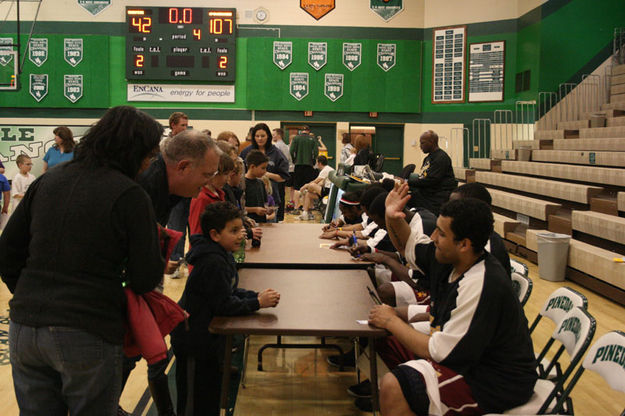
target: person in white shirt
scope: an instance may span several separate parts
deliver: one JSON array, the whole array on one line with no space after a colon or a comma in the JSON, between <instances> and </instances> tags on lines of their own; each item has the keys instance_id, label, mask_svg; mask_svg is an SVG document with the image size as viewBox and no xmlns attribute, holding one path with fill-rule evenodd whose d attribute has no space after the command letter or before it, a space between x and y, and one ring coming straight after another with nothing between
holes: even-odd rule
<instances>
[{"instance_id":1,"label":"person in white shirt","mask_svg":"<svg viewBox=\"0 0 625 416\"><path fill-rule=\"evenodd\" d=\"M13 179L11 193L11 212L15 209L25 194L29 186L37 178L30 173L33 165L32 160L30 157L24 154L20 154L17 158L16 161L19 171Z\"/></svg>"},{"instance_id":2,"label":"person in white shirt","mask_svg":"<svg viewBox=\"0 0 625 416\"><path fill-rule=\"evenodd\" d=\"M288 144L284 142L284 130L280 128L276 128L272 130L273 136L273 144L283 153L289 164L289 168L288 170L290 177L284 182L278 183L278 187L281 201L277 213L277 221L279 222L284 220L285 209L286 205L286 192L288 191L290 197L292 198L293 194L293 187L292 189L294 170L294 165Z\"/></svg>"},{"instance_id":3,"label":"person in white shirt","mask_svg":"<svg viewBox=\"0 0 625 416\"><path fill-rule=\"evenodd\" d=\"M303 194L302 212L298 219L305 220L313 220L314 216L309 211L317 199L326 195L327 195L332 184L328 179L329 172L334 170L332 167L328 166L328 161L326 156L320 155L317 158L317 163L316 167L320 170L318 177L305 185L300 190L302 196Z\"/></svg>"}]
</instances>

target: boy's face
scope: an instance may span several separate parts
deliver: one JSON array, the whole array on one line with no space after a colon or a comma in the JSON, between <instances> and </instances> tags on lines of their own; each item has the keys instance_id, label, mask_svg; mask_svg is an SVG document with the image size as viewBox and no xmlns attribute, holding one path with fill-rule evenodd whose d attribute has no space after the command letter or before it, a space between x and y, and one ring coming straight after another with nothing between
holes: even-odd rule
<instances>
[{"instance_id":1,"label":"boy's face","mask_svg":"<svg viewBox=\"0 0 625 416\"><path fill-rule=\"evenodd\" d=\"M250 165L249 169L250 175L254 177L255 178L259 178L263 176L264 176L267 171L267 168L268 162L265 162L259 165Z\"/></svg>"},{"instance_id":2,"label":"boy's face","mask_svg":"<svg viewBox=\"0 0 625 416\"><path fill-rule=\"evenodd\" d=\"M235 187L239 186L241 180L241 176L240 172L234 171L230 174L228 181L229 184L233 187Z\"/></svg>"},{"instance_id":3,"label":"boy's face","mask_svg":"<svg viewBox=\"0 0 625 416\"><path fill-rule=\"evenodd\" d=\"M227 172L225 173L219 173L216 175L211 179L211 183L215 188L222 189L223 187L227 182L231 174L231 172Z\"/></svg>"},{"instance_id":4,"label":"boy's face","mask_svg":"<svg viewBox=\"0 0 625 416\"><path fill-rule=\"evenodd\" d=\"M28 158L18 165L18 167L21 173L27 173L31 171L32 167L33 164L31 159L29 158Z\"/></svg>"},{"instance_id":5,"label":"boy's face","mask_svg":"<svg viewBox=\"0 0 625 416\"><path fill-rule=\"evenodd\" d=\"M243 230L242 218L236 218L227 222L224 228L220 232L214 229L210 230L211 239L217 243L229 252L234 252L238 250L244 237Z\"/></svg>"}]
</instances>

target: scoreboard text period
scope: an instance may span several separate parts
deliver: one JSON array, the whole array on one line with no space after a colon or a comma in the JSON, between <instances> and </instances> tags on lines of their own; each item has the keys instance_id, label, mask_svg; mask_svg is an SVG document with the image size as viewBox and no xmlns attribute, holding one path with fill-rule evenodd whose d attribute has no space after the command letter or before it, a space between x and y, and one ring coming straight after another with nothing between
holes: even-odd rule
<instances>
[{"instance_id":1,"label":"scoreboard text period","mask_svg":"<svg viewBox=\"0 0 625 416\"><path fill-rule=\"evenodd\" d=\"M236 9L230 9L170 7L126 7L127 32L126 39L126 79L131 80L224 81L235 81Z\"/></svg>"}]
</instances>

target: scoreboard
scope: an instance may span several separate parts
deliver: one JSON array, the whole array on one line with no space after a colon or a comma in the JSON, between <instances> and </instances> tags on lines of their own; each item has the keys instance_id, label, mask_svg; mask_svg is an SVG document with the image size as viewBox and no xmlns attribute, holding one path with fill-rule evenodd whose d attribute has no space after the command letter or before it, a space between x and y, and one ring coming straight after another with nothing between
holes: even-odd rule
<instances>
[{"instance_id":1,"label":"scoreboard","mask_svg":"<svg viewBox=\"0 0 625 416\"><path fill-rule=\"evenodd\" d=\"M126 80L222 81L235 82L236 9L183 7L129 7L126 10L127 31L126 36Z\"/></svg>"}]
</instances>

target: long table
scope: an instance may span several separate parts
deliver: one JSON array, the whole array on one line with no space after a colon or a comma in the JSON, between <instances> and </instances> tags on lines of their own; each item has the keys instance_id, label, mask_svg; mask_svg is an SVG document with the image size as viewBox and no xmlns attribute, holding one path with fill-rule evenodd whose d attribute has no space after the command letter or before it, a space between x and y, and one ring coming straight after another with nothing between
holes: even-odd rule
<instances>
[{"instance_id":1,"label":"long table","mask_svg":"<svg viewBox=\"0 0 625 416\"><path fill-rule=\"evenodd\" d=\"M263 231L263 235L260 248L247 248L245 261L242 265L243 268L302 269L364 269L373 263L354 260L347 250L334 250L329 248L336 240L321 239L321 224L281 223L277 224L268 223L260 225Z\"/></svg>"},{"instance_id":2,"label":"long table","mask_svg":"<svg viewBox=\"0 0 625 416\"><path fill-rule=\"evenodd\" d=\"M378 409L378 393L375 338L388 335L385 330L357 322L357 320L366 320L374 303L366 288L372 283L364 270L308 270L264 269L241 269L240 274L240 287L252 290L260 291L266 288L273 288L282 295L278 307L262 309L251 315L235 317L214 317L209 327L210 331L226 335L224 369L231 368L232 338L235 334L264 335L332 336L369 337L371 378L373 389L373 408ZM226 410L230 371L224 371L220 406L224 415Z\"/></svg>"}]
</instances>

